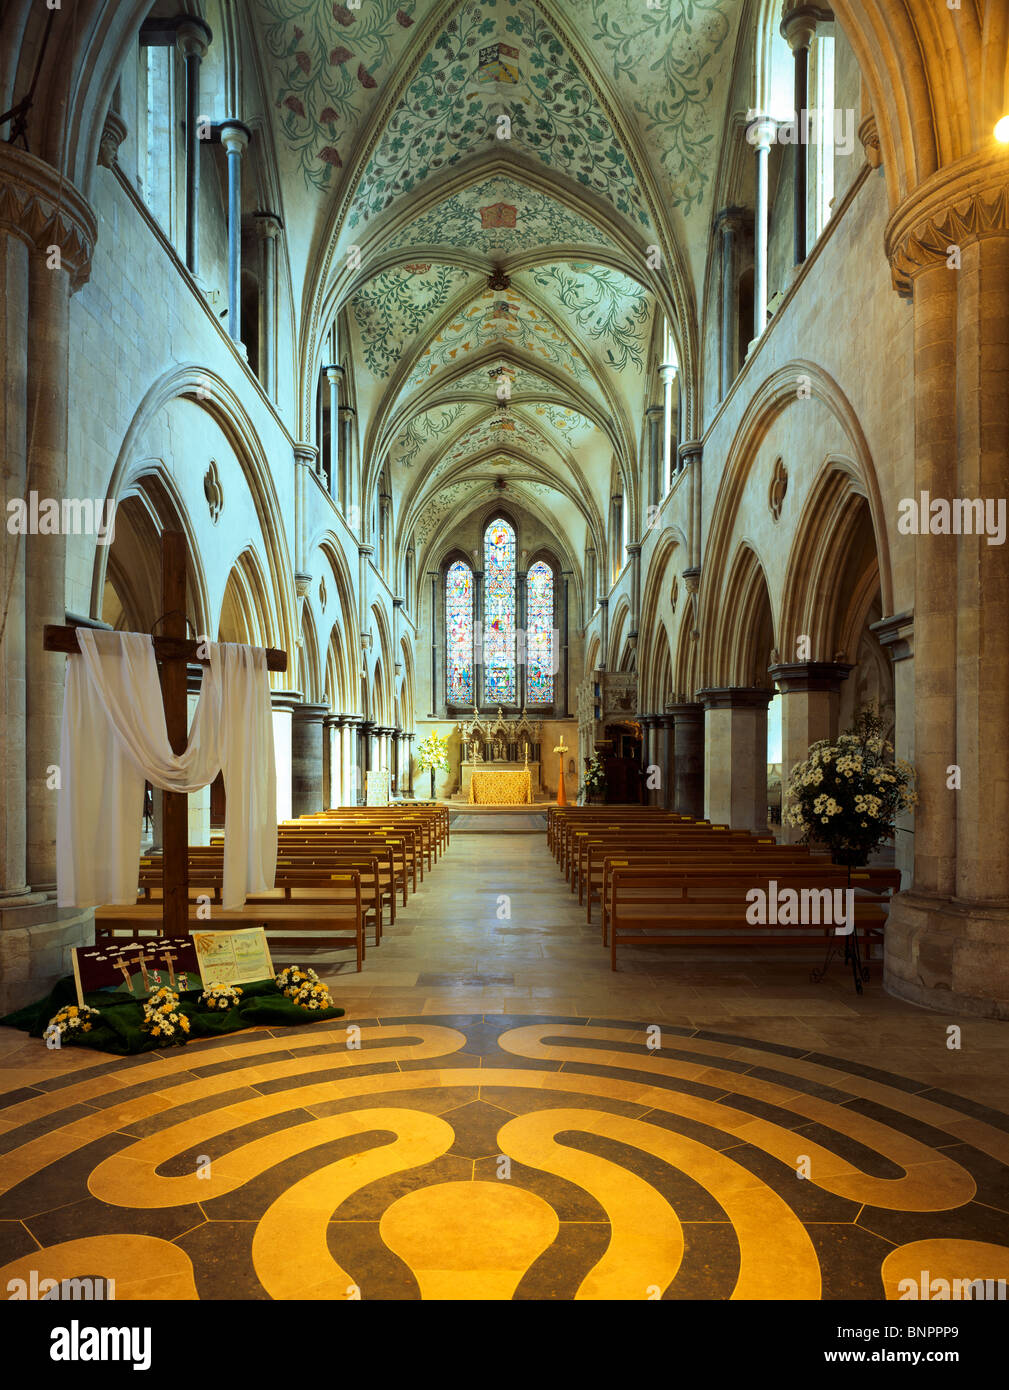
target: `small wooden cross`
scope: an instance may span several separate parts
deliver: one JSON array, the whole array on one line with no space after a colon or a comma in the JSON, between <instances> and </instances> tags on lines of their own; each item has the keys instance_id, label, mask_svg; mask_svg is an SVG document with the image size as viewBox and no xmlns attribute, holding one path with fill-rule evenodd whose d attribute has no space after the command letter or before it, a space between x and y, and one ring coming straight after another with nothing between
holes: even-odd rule
<instances>
[{"instance_id":1,"label":"small wooden cross","mask_svg":"<svg viewBox=\"0 0 1009 1390\"><path fill-rule=\"evenodd\" d=\"M187 664L192 661L207 665L210 659L200 654L204 644L186 637L186 586L187 550L185 534L178 530L162 532L162 619L164 631L153 638L155 656L158 663L168 739L176 755L185 751L188 739ZM162 935L181 936L187 935L189 903L188 856L188 797L186 792L163 791ZM75 626L45 625L43 637L44 650L73 656L81 654ZM283 650L266 649L267 668L271 671L287 671L287 654Z\"/></svg>"}]
</instances>

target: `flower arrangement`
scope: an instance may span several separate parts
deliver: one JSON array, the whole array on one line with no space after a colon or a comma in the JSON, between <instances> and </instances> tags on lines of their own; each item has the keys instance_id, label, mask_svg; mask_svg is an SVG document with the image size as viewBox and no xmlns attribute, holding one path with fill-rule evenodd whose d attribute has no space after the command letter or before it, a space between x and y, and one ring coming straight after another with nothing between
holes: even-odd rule
<instances>
[{"instance_id":1,"label":"flower arrangement","mask_svg":"<svg viewBox=\"0 0 1009 1390\"><path fill-rule=\"evenodd\" d=\"M141 1026L144 1031L148 1032L161 1043L175 1043L184 1044L190 1028L190 1021L180 1010L179 994L165 986L152 993L144 1004L144 1016Z\"/></svg>"},{"instance_id":2,"label":"flower arrangement","mask_svg":"<svg viewBox=\"0 0 1009 1390\"><path fill-rule=\"evenodd\" d=\"M586 796L602 792L605 788L606 781L604 768L598 755L594 754L587 762L583 777L582 785L579 790L582 795Z\"/></svg>"},{"instance_id":3,"label":"flower arrangement","mask_svg":"<svg viewBox=\"0 0 1009 1390\"><path fill-rule=\"evenodd\" d=\"M221 984L222 985L212 985L204 989L201 995L201 1002L209 1009L225 1010L234 1007L238 1004L243 993L241 987Z\"/></svg>"},{"instance_id":4,"label":"flower arrangement","mask_svg":"<svg viewBox=\"0 0 1009 1390\"><path fill-rule=\"evenodd\" d=\"M332 999L327 985L321 982L316 972L311 969L303 970L297 966L286 967L274 980L285 996L301 1007L313 1010L333 1008Z\"/></svg>"},{"instance_id":5,"label":"flower arrangement","mask_svg":"<svg viewBox=\"0 0 1009 1390\"><path fill-rule=\"evenodd\" d=\"M433 731L419 743L415 755L416 764L420 771L431 771L431 798L434 799L434 774L436 770L447 771L450 766L448 750L448 736Z\"/></svg>"},{"instance_id":6,"label":"flower arrangement","mask_svg":"<svg viewBox=\"0 0 1009 1390\"><path fill-rule=\"evenodd\" d=\"M819 842L830 849L835 862L849 865L864 864L874 849L893 835L895 816L918 804L914 769L902 759L895 759L893 746L883 738L884 726L873 708L860 710L851 728L832 742L825 740L811 746L806 760L794 767L789 777L783 823L802 829L801 843Z\"/></svg>"},{"instance_id":7,"label":"flower arrangement","mask_svg":"<svg viewBox=\"0 0 1009 1390\"><path fill-rule=\"evenodd\" d=\"M50 1021L43 1033L43 1037L48 1047L59 1047L65 1042L72 1042L80 1039L81 1035L90 1031L93 1026L92 1020L100 1017L99 1010L86 1006L69 1005L61 1009Z\"/></svg>"}]
</instances>

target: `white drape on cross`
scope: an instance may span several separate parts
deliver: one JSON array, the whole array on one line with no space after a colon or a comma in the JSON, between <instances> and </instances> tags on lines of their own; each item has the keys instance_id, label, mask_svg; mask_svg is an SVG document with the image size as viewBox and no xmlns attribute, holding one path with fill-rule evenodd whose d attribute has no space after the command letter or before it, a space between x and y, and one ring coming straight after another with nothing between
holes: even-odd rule
<instances>
[{"instance_id":1,"label":"white drape on cross","mask_svg":"<svg viewBox=\"0 0 1009 1390\"><path fill-rule=\"evenodd\" d=\"M83 907L136 902L145 779L165 790L189 793L209 784L222 770L226 794L223 907L241 907L247 895L274 887L277 850L276 777L269 681L264 650L237 644L207 644L209 656L185 752L176 756L169 742L153 644L150 635L79 628L80 658L67 660L62 730L57 838L58 905Z\"/></svg>"}]
</instances>

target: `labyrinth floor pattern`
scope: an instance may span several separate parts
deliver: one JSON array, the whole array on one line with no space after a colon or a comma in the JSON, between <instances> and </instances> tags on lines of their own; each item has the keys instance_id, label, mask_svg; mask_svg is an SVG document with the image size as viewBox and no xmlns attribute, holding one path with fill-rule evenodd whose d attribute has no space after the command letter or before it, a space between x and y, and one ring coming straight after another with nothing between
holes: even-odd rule
<instances>
[{"instance_id":1,"label":"labyrinth floor pattern","mask_svg":"<svg viewBox=\"0 0 1009 1390\"><path fill-rule=\"evenodd\" d=\"M358 1020L360 1047L343 1021L274 1033L264 1029L167 1053L96 1064L0 1097L0 1279L115 1277L119 1299L575 1299L828 1299L896 1297L903 1278L1009 1278L1009 1117L957 1096L859 1063L712 1031L664 1026L655 1050L640 1022L495 1015Z\"/></svg>"}]
</instances>

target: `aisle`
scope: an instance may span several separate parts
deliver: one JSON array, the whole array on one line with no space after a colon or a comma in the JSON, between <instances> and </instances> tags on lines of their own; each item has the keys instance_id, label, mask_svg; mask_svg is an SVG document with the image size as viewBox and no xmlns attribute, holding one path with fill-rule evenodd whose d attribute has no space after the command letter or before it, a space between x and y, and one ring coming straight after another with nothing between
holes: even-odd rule
<instances>
[{"instance_id":1,"label":"aisle","mask_svg":"<svg viewBox=\"0 0 1009 1390\"><path fill-rule=\"evenodd\" d=\"M951 1092L979 1092L1005 1036L1003 1023L971 1021L969 1053L945 1049L945 1019L890 1001L875 988L858 1000L839 983L811 987L804 966L687 962L668 951L631 957L614 976L594 925L588 928L539 835L459 835L359 974L325 971L349 1017L296 1029L264 1029L121 1060L71 1048L52 1054L10 1032L0 1039L0 1143L8 1187L0 1199L0 1274L6 1280L69 1261L117 1280L117 1297L293 1299L413 1299L882 1298L922 1267L921 1240L934 1278L1009 1276L1009 1118ZM797 1154L811 1157L807 1180L796 1180Z\"/></svg>"}]
</instances>

